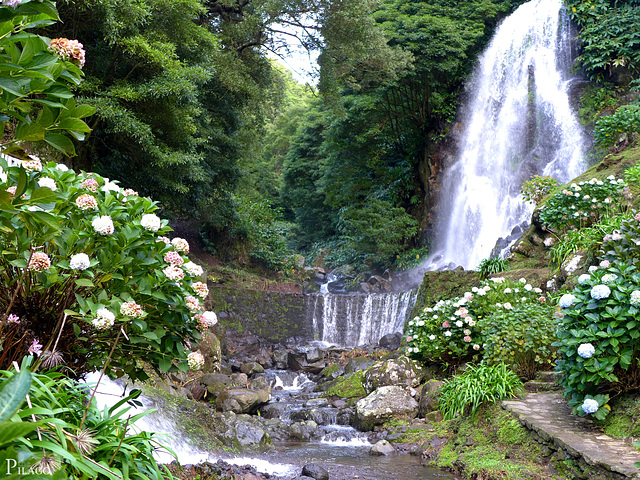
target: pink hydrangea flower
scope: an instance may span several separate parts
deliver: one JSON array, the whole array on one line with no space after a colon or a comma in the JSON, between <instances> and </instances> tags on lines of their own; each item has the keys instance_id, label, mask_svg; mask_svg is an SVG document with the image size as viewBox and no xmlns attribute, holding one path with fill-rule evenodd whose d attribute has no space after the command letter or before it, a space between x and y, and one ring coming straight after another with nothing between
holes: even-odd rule
<instances>
[{"instance_id":1,"label":"pink hydrangea flower","mask_svg":"<svg viewBox=\"0 0 640 480\"><path fill-rule=\"evenodd\" d=\"M65 61L69 61L81 67L85 64L85 51L83 48L83 44L75 40L70 40L66 38L57 38L51 40L49 48L50 52L58 56Z\"/></svg>"},{"instance_id":2,"label":"pink hydrangea flower","mask_svg":"<svg viewBox=\"0 0 640 480\"><path fill-rule=\"evenodd\" d=\"M463 341L468 343L472 341L471 337L467 335L468 336L464 336Z\"/></svg>"},{"instance_id":3,"label":"pink hydrangea flower","mask_svg":"<svg viewBox=\"0 0 640 480\"><path fill-rule=\"evenodd\" d=\"M179 266L183 265L184 261L184 260L178 252L174 251L170 251L165 254L164 259L167 263L171 263L170 264L175 266Z\"/></svg>"},{"instance_id":4,"label":"pink hydrangea flower","mask_svg":"<svg viewBox=\"0 0 640 480\"><path fill-rule=\"evenodd\" d=\"M95 192L97 191L99 186L98 182L94 179L92 178L88 178L82 183L81 187L84 189L91 190L89 191Z\"/></svg>"},{"instance_id":5,"label":"pink hydrangea flower","mask_svg":"<svg viewBox=\"0 0 640 480\"><path fill-rule=\"evenodd\" d=\"M76 204L80 209L85 210L94 209L98 207L98 203L96 199L92 195L88 194L81 194L76 200Z\"/></svg>"},{"instance_id":6,"label":"pink hydrangea flower","mask_svg":"<svg viewBox=\"0 0 640 480\"><path fill-rule=\"evenodd\" d=\"M448 321L444 321L446 322L443 322L442 327L443 328L450 328L450 325Z\"/></svg>"},{"instance_id":7,"label":"pink hydrangea flower","mask_svg":"<svg viewBox=\"0 0 640 480\"><path fill-rule=\"evenodd\" d=\"M51 261L49 257L46 253L42 252L34 252L31 257L27 268L36 272L40 272L49 269L51 265Z\"/></svg>"}]
</instances>

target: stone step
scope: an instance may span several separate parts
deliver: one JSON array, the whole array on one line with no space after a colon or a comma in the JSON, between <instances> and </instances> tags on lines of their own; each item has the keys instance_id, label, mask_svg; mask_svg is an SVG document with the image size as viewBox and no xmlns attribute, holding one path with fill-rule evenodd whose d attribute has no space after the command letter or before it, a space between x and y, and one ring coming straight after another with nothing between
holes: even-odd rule
<instances>
[{"instance_id":1,"label":"stone step","mask_svg":"<svg viewBox=\"0 0 640 480\"><path fill-rule=\"evenodd\" d=\"M551 371L541 371L537 372L535 380L543 382L550 382L554 383L558 381L562 374L561 372Z\"/></svg>"},{"instance_id":2,"label":"stone step","mask_svg":"<svg viewBox=\"0 0 640 480\"><path fill-rule=\"evenodd\" d=\"M562 387L556 383L552 382L531 380L525 383L524 386L525 391L530 392L543 392L558 391L562 390Z\"/></svg>"},{"instance_id":3,"label":"stone step","mask_svg":"<svg viewBox=\"0 0 640 480\"><path fill-rule=\"evenodd\" d=\"M602 433L588 418L572 415L566 402L559 393L526 393L522 399L502 401L502 408L513 413L525 427L529 429L533 438L540 443L544 450L561 460L574 460L574 464L584 472L587 478L601 478L621 480L631 479L640 480L640 470L633 464L640 461L640 452L622 440L612 438Z\"/></svg>"}]
</instances>

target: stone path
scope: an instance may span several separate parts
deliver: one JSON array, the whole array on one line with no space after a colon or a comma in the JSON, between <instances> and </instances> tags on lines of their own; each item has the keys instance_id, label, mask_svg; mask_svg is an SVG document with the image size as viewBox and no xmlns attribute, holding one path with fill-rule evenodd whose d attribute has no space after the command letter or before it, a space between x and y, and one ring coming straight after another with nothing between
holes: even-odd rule
<instances>
[{"instance_id":1,"label":"stone path","mask_svg":"<svg viewBox=\"0 0 640 480\"><path fill-rule=\"evenodd\" d=\"M640 452L622 440L612 438L599 431L589 419L572 415L560 393L526 393L522 399L503 401L501 407L516 415L522 424L532 431L533 437L539 442L569 458L580 459L588 465L604 471L613 472L609 478L640 480L640 470L632 465L640 460Z\"/></svg>"}]
</instances>

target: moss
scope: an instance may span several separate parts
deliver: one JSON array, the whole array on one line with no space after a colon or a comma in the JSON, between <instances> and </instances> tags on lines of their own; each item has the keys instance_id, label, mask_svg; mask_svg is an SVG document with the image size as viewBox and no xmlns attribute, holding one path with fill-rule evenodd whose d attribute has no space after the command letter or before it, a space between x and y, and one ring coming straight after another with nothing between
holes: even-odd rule
<instances>
[{"instance_id":1,"label":"moss","mask_svg":"<svg viewBox=\"0 0 640 480\"><path fill-rule=\"evenodd\" d=\"M416 303L409 317L410 319L417 315L426 307L431 306L440 300L463 296L464 292L479 284L479 280L477 272L469 271L429 271L426 272L419 290Z\"/></svg>"},{"instance_id":2,"label":"moss","mask_svg":"<svg viewBox=\"0 0 640 480\"><path fill-rule=\"evenodd\" d=\"M340 367L336 364L334 364L329 366L322 370L321 375L327 378L331 377L334 373L338 372Z\"/></svg>"},{"instance_id":3,"label":"moss","mask_svg":"<svg viewBox=\"0 0 640 480\"><path fill-rule=\"evenodd\" d=\"M626 395L613 399L610 403L611 411L604 420L597 423L607 435L615 438L636 437L640 437L640 398L630 395Z\"/></svg>"},{"instance_id":4,"label":"moss","mask_svg":"<svg viewBox=\"0 0 640 480\"><path fill-rule=\"evenodd\" d=\"M336 396L342 398L365 397L366 393L362 384L364 371L358 371L350 375L339 377L336 381L332 382L332 386L325 391L324 396Z\"/></svg>"}]
</instances>

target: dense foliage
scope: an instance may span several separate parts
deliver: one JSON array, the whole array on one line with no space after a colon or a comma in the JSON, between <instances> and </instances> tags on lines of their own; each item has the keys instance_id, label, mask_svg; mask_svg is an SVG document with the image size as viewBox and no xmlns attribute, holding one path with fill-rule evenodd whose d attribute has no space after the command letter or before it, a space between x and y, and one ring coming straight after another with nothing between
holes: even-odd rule
<instances>
[{"instance_id":1,"label":"dense foliage","mask_svg":"<svg viewBox=\"0 0 640 480\"><path fill-rule=\"evenodd\" d=\"M617 73L623 72L637 79L640 74L640 27L637 21L640 16L640 5L636 1L620 2L613 0L567 0L568 11L571 18L579 27L582 47L582 52L577 60L592 80L603 80Z\"/></svg>"},{"instance_id":2,"label":"dense foliage","mask_svg":"<svg viewBox=\"0 0 640 480\"><path fill-rule=\"evenodd\" d=\"M0 372L0 430L2 434L0 441L0 474L7 478L70 479L105 478L115 480L132 479L173 479L167 468L158 464L153 455L162 447L154 433L136 430L135 422L147 413L127 415L131 408L127 406L141 391L134 392L109 409L100 409L94 397L87 405L86 385L79 385L59 373L31 374L27 368L29 361L23 363L19 374L15 369ZM27 394L29 399L28 408L21 408Z\"/></svg>"},{"instance_id":3,"label":"dense foliage","mask_svg":"<svg viewBox=\"0 0 640 480\"><path fill-rule=\"evenodd\" d=\"M186 371L187 341L200 337L198 328L201 323L196 317L208 292L206 284L199 282L203 269L184 257L190 248L185 240L176 238L172 241L163 236L171 230L156 214L158 207L156 203L95 174L77 173L52 163L42 166L39 160L26 161L11 167L1 159L2 175L0 186L0 241L4 250L0 262L0 309L2 313L0 365L5 368L28 353L42 354L42 360L50 365L65 362L77 374L103 366L108 356L112 356L107 371L119 375L126 373L132 378L146 377L137 359L143 358L156 368L166 372L180 367Z\"/></svg>"}]
</instances>

